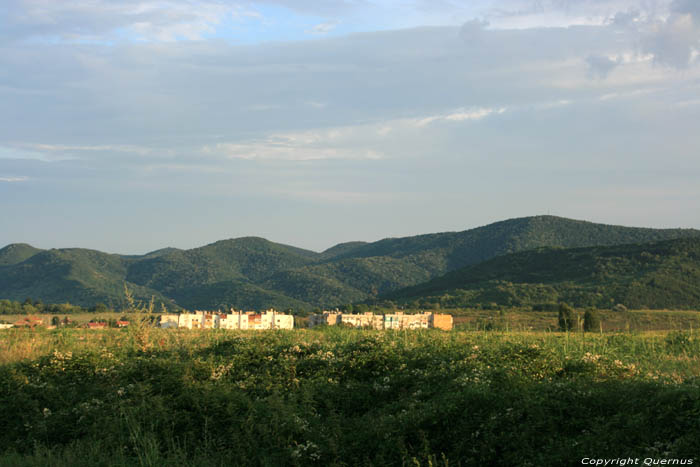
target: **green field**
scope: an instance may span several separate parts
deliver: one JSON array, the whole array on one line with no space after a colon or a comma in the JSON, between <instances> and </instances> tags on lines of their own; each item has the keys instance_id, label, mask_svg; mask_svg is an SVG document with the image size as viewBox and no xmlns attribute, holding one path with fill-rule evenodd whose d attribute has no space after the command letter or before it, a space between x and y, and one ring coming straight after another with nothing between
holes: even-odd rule
<instances>
[{"instance_id":1,"label":"green field","mask_svg":"<svg viewBox=\"0 0 700 467\"><path fill-rule=\"evenodd\" d=\"M8 329L0 333L0 465L92 466L97 465L338 465L451 465L538 466L579 464L582 457L627 457L700 460L700 338L696 331L602 334L458 331L369 331L338 328L286 331L163 330L136 326L131 329L96 331L77 329L36 330Z\"/></svg>"}]
</instances>

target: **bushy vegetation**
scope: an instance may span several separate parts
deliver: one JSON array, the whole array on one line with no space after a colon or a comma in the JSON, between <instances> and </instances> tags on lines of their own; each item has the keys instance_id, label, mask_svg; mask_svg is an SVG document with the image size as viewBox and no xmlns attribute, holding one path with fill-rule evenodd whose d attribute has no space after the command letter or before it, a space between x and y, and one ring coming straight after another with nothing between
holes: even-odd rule
<instances>
[{"instance_id":1,"label":"bushy vegetation","mask_svg":"<svg viewBox=\"0 0 700 467\"><path fill-rule=\"evenodd\" d=\"M6 331L0 344L4 362L0 367L0 465L382 465L573 465L585 457L698 458L700 433L700 347L697 333L679 332L663 335L507 334L427 331L397 332L358 331L332 327L320 330L286 332L168 331L153 329L144 338L131 331ZM34 353L27 354L25 346L34 346Z\"/></svg>"},{"instance_id":2,"label":"bushy vegetation","mask_svg":"<svg viewBox=\"0 0 700 467\"><path fill-rule=\"evenodd\" d=\"M575 310L565 303L561 303L559 306L558 315L558 321L559 329L563 331L570 331L576 329L577 325L577 316Z\"/></svg>"},{"instance_id":3,"label":"bushy vegetation","mask_svg":"<svg viewBox=\"0 0 700 467\"><path fill-rule=\"evenodd\" d=\"M538 216L504 221L471 230L386 239L371 243L353 242L341 244L319 253L284 245L253 237L225 240L190 250L167 248L141 256L124 256L83 249L40 250L24 244L10 245L0 250L0 297L20 301L28 296L55 303L68 301L83 306L92 306L99 301L115 308L123 305L122 289L125 281L139 299L147 300L152 296L170 306L192 307L287 308L305 309L376 299L378 295L401 288L415 285L462 267L476 264L501 255L543 247L575 247L645 242L674 238L698 236L699 231L678 229L643 229L603 225L549 216ZM451 304L496 302L506 304L546 302L563 294L557 286L521 284L505 278L502 283L486 285L482 288L451 296ZM667 284L662 273L655 284L658 289L669 288L664 299L675 296L674 282ZM604 274L616 275L615 263ZM575 304L580 300L565 299Z\"/></svg>"},{"instance_id":4,"label":"bushy vegetation","mask_svg":"<svg viewBox=\"0 0 700 467\"><path fill-rule=\"evenodd\" d=\"M595 332L601 329L602 321L601 323L599 311L595 310L587 310L584 312L583 323L583 330L589 332Z\"/></svg>"},{"instance_id":5,"label":"bushy vegetation","mask_svg":"<svg viewBox=\"0 0 700 467\"><path fill-rule=\"evenodd\" d=\"M86 308L68 303L56 304L46 304L39 300L34 300L30 298L26 298L23 302L7 300L5 299L0 300L0 315L36 314L71 314L91 312L113 312L114 310L101 303L91 307Z\"/></svg>"}]
</instances>

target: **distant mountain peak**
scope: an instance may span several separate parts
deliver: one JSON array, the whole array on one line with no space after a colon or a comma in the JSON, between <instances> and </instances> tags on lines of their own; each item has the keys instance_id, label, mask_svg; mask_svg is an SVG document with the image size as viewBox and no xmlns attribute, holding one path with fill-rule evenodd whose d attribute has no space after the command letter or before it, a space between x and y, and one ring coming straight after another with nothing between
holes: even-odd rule
<instances>
[{"instance_id":1,"label":"distant mountain peak","mask_svg":"<svg viewBox=\"0 0 700 467\"><path fill-rule=\"evenodd\" d=\"M34 247L26 243L12 243L0 249L0 266L7 266L20 263L40 252L44 250L42 250Z\"/></svg>"}]
</instances>

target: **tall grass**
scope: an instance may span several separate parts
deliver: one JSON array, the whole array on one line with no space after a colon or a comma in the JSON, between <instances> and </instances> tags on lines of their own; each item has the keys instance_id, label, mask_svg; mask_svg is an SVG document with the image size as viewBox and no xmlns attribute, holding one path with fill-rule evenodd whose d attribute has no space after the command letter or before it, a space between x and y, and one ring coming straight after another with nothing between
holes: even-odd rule
<instances>
[{"instance_id":1,"label":"tall grass","mask_svg":"<svg viewBox=\"0 0 700 467\"><path fill-rule=\"evenodd\" d=\"M310 330L280 331L174 330L151 329L137 340L126 330L7 330L1 335L0 394L0 465L534 465L569 465L586 456L628 457L656 456L698 458L700 431L700 348L698 332L620 334L532 332L367 331L332 327Z\"/></svg>"}]
</instances>

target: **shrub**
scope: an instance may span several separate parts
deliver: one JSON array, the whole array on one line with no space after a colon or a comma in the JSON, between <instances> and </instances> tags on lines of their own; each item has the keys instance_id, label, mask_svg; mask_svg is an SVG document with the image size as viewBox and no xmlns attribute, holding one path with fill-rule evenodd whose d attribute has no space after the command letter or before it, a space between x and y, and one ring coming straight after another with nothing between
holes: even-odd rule
<instances>
[{"instance_id":1,"label":"shrub","mask_svg":"<svg viewBox=\"0 0 700 467\"><path fill-rule=\"evenodd\" d=\"M576 323L576 318L574 308L563 302L559 304L558 322L560 330L565 331L569 331L573 329Z\"/></svg>"},{"instance_id":2,"label":"shrub","mask_svg":"<svg viewBox=\"0 0 700 467\"><path fill-rule=\"evenodd\" d=\"M594 310L586 310L584 314L583 323L583 327L584 331L590 332L594 332L600 330L600 318L598 312Z\"/></svg>"}]
</instances>

